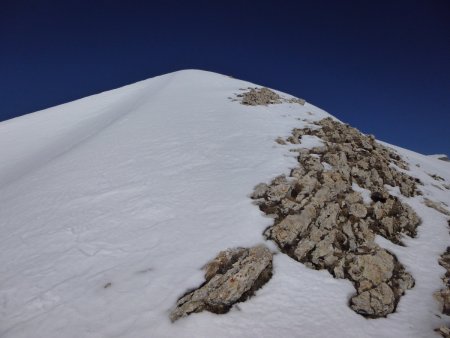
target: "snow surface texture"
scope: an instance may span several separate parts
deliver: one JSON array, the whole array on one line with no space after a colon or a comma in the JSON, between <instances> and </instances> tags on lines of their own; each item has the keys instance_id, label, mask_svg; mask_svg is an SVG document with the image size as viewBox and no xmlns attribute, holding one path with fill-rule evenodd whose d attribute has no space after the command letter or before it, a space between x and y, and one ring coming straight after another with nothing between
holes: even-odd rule
<instances>
[{"instance_id":1,"label":"snow surface texture","mask_svg":"<svg viewBox=\"0 0 450 338\"><path fill-rule=\"evenodd\" d=\"M282 254L274 255L274 276L255 296L223 315L202 312L171 323L168 314L180 296L203 281L202 266L223 249L230 247L248 247L265 242L261 233L273 222L264 216L249 198L256 184L267 181L297 165L296 154L275 142L275 138L289 136L293 127L302 128L331 115L309 104L283 103L266 106L245 106L227 99L252 84L209 72L188 70L157 77L115 90L0 123L0 271L0 337L276 337L431 337L434 329L448 321L431 295L442 287L441 276L446 272L438 263L438 258L446 249L449 239L446 216L423 204L423 197L450 205L450 192L442 184L450 184L450 163L394 147L410 165L409 175L419 178L424 184L421 188L424 195L407 199L392 188L390 192L412 206L422 219L417 238L404 240L406 247L397 246L378 236L377 243L395 254L416 280L416 285L403 296L395 313L383 319L368 320L353 312L346 304L354 289L349 281L333 279L327 271L312 270ZM443 178L444 182L434 180L433 173Z\"/></svg>"}]
</instances>

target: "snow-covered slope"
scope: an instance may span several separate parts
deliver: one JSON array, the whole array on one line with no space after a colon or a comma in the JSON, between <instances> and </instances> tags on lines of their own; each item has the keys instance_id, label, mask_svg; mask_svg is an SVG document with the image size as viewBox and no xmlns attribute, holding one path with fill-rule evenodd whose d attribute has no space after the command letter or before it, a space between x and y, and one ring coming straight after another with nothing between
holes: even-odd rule
<instances>
[{"instance_id":1,"label":"snow-covered slope","mask_svg":"<svg viewBox=\"0 0 450 338\"><path fill-rule=\"evenodd\" d=\"M280 253L274 257L274 276L255 296L223 316L204 312L170 323L169 312L180 296L203 281L202 266L220 251L228 247L249 246L264 242L276 251L275 245L264 240L262 232L272 222L248 198L256 184L265 182L297 165L296 154L273 140L288 136L294 127L303 127L331 115L310 104L285 103L266 106L245 106L229 99L253 84L208 72L188 70L169 74L0 123L0 337L329 337L429 337L434 329L445 322L431 293L442 287L443 268L437 264L449 241L446 216L422 203L425 196L450 205L450 191L441 185L450 183L450 163L395 147L410 165L410 175L417 177L425 184L420 187L424 195L404 200L412 206L422 219L417 238L407 239L405 247L396 246L380 237L379 244L394 252L416 280L416 286L402 297L396 312L386 318L369 320L358 315L346 305L353 289L350 281L333 279L326 271L314 271ZM438 181L429 175L437 175L445 181Z\"/></svg>"}]
</instances>

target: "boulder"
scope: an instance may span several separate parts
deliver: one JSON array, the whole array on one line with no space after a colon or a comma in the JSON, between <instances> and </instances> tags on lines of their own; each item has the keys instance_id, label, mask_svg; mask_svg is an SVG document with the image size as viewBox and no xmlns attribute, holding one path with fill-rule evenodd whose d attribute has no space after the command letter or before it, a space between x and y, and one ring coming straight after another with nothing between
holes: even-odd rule
<instances>
[{"instance_id":1,"label":"boulder","mask_svg":"<svg viewBox=\"0 0 450 338\"><path fill-rule=\"evenodd\" d=\"M349 264L349 268L348 272L353 281L360 283L363 281L369 282L372 286L376 286L391 279L394 269L394 260L393 256L383 249L378 249L375 253L363 255L355 255L353 259Z\"/></svg>"},{"instance_id":2,"label":"boulder","mask_svg":"<svg viewBox=\"0 0 450 338\"><path fill-rule=\"evenodd\" d=\"M365 291L351 298L350 307L356 312L363 315L371 317L384 317L393 312L395 305L394 293L387 283L383 283L376 287L367 291Z\"/></svg>"},{"instance_id":3,"label":"boulder","mask_svg":"<svg viewBox=\"0 0 450 338\"><path fill-rule=\"evenodd\" d=\"M205 310L216 313L226 313L234 304L245 300L266 283L271 278L272 272L272 254L267 247L260 245L249 249L239 248L222 252L213 260L205 266L205 283L195 290L188 293L179 299L170 315L170 319L174 321L189 314Z\"/></svg>"},{"instance_id":4,"label":"boulder","mask_svg":"<svg viewBox=\"0 0 450 338\"><path fill-rule=\"evenodd\" d=\"M275 241L282 247L292 244L295 239L299 236L302 236L306 231L308 227L311 222L316 216L316 209L312 206L309 205L303 210L299 214L289 215L285 217L282 221L270 228L270 237Z\"/></svg>"}]
</instances>

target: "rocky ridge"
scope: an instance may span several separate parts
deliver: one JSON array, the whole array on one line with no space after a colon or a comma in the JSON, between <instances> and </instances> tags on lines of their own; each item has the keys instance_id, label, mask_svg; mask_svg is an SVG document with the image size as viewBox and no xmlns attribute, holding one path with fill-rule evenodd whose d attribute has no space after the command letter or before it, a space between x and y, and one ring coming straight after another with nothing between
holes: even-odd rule
<instances>
[{"instance_id":1,"label":"rocky ridge","mask_svg":"<svg viewBox=\"0 0 450 338\"><path fill-rule=\"evenodd\" d=\"M378 234L401 246L403 235L414 237L420 220L413 210L398 198L389 194L384 185L398 187L403 195L410 197L418 194L417 181L397 168L407 169L406 165L396 153L377 143L372 136L365 136L355 129L330 118L317 122L317 128L294 129L287 142L298 144L304 136L316 136L324 142L323 146L310 149L297 149L299 166L292 170L289 177L279 176L269 184L259 184L252 195L262 211L274 218L274 224L265 231L265 236L276 243L283 253L313 269L326 269L336 278L347 278L355 285L356 293L350 300L350 307L359 314L369 317L383 317L393 312L402 294L414 285L414 280L393 254L377 245L373 239ZM371 204L364 203L362 193L355 191L355 187L370 190Z\"/></svg>"},{"instance_id":2,"label":"rocky ridge","mask_svg":"<svg viewBox=\"0 0 450 338\"><path fill-rule=\"evenodd\" d=\"M382 317L394 312L400 298L406 290L414 286L414 280L393 254L377 245L374 240L377 233L400 246L404 235L414 237L420 220L412 209L386 190L385 185L396 186L405 197L418 195L417 185L419 181L402 172L407 169L406 163L394 152L376 142L373 136L362 135L358 130L327 117L315 124L314 128L294 129L291 136L286 139L279 138L275 141L280 144L299 144L303 137L316 137L323 141L323 146L307 149L297 148L299 166L293 169L288 177L281 175L268 184L261 183L255 187L252 197L263 212L274 218L274 224L263 232L266 238L275 242L283 253L313 269L326 269L336 278L347 278L355 285L356 293L350 300L350 307L359 314L372 318ZM196 312L205 310L215 313L226 313L235 303L244 301L272 277L272 254L267 247L261 245L251 248L235 248L220 252L217 257L205 266L205 282L196 289L189 291L178 300L170 316L172 321ZM305 104L305 100L294 98L286 99L267 88L250 88L237 96L242 105L263 105L283 103ZM370 202L360 193L365 189L370 193Z\"/></svg>"}]
</instances>

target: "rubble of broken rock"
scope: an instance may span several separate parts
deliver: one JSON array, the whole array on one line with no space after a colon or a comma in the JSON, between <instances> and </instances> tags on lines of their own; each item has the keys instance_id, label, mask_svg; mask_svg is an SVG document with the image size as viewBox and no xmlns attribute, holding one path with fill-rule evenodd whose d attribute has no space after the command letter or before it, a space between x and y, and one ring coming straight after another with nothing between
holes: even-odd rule
<instances>
[{"instance_id":1,"label":"rubble of broken rock","mask_svg":"<svg viewBox=\"0 0 450 338\"><path fill-rule=\"evenodd\" d=\"M236 303L244 301L267 282L272 277L272 254L267 247L260 245L249 249L245 248L230 249L219 253L217 257L210 262L205 267L205 282L198 288L181 297L178 301L170 316L171 320L174 321L189 314L206 310L215 313L226 313Z\"/></svg>"},{"instance_id":2,"label":"rubble of broken rock","mask_svg":"<svg viewBox=\"0 0 450 338\"><path fill-rule=\"evenodd\" d=\"M317 122L317 128L295 129L287 141L297 145L305 135L318 137L324 142L323 146L310 149L297 149L299 166L292 170L289 177L279 176L269 184L260 184L255 187L252 197L263 212L274 218L274 224L265 231L265 236L276 243L282 252L313 269L326 269L336 278L346 278L353 283L357 293L350 299L350 307L359 314L373 318L382 317L394 312L400 298L406 290L414 286L414 280L394 255L374 242L376 233L401 246L403 235L414 237L420 221L415 212L398 198L389 194L384 185L398 187L404 196L410 197L418 194L417 185L419 181L402 172L399 168L407 169L406 163L393 151L377 143L373 136L362 135L358 130L329 118ZM354 184L371 192L371 203L365 203L361 194L353 189Z\"/></svg>"},{"instance_id":3,"label":"rubble of broken rock","mask_svg":"<svg viewBox=\"0 0 450 338\"><path fill-rule=\"evenodd\" d=\"M297 98L283 98L278 94L268 88L264 87L260 88L257 87L253 88L249 87L246 92L237 95L241 104L254 106L261 105L277 104L285 102L288 103L297 103L303 105L305 104L305 100Z\"/></svg>"}]
</instances>

